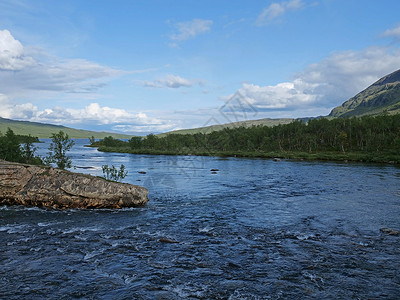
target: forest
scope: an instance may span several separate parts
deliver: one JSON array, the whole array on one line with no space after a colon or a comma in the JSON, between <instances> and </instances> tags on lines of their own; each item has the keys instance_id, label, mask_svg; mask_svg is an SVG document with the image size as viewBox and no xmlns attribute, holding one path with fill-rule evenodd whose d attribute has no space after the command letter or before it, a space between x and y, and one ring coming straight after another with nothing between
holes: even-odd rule
<instances>
[{"instance_id":1,"label":"forest","mask_svg":"<svg viewBox=\"0 0 400 300\"><path fill-rule=\"evenodd\" d=\"M260 157L269 157L329 160L346 160L376 162L385 162L400 163L400 114L396 115L388 115L330 119L324 118L311 119L306 122L301 120L296 120L289 124L275 126L273 127L261 126L229 128L207 134L200 133L194 134L170 134L161 138L151 134L145 137L132 137L128 142L108 137L94 143L90 146L99 147L100 151L142 154L197 155Z\"/></svg>"}]
</instances>

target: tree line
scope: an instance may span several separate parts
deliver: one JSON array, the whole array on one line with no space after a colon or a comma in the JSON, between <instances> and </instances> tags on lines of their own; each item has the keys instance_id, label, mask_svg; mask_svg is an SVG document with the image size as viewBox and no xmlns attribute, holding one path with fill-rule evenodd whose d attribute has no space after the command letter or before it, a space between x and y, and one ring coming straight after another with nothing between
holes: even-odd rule
<instances>
[{"instance_id":1,"label":"tree line","mask_svg":"<svg viewBox=\"0 0 400 300\"><path fill-rule=\"evenodd\" d=\"M202 133L190 134L170 134L161 138L151 134L145 137L132 137L128 142L108 137L92 144L98 146L99 150L136 153L175 154L227 155L260 156L264 153L320 153L324 152L344 154L348 153L389 154L396 156L400 155L400 115L384 115L374 117L370 116L361 117L329 119L325 118L313 119L306 121L296 120L289 124L279 125L273 127L261 126L228 128L206 134Z\"/></svg>"}]
</instances>

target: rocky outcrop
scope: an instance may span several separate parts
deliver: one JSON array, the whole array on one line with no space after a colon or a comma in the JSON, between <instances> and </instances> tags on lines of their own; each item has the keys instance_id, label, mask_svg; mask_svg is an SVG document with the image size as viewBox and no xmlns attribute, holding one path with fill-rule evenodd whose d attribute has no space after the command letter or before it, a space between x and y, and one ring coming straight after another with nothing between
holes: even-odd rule
<instances>
[{"instance_id":1,"label":"rocky outcrop","mask_svg":"<svg viewBox=\"0 0 400 300\"><path fill-rule=\"evenodd\" d=\"M111 182L101 178L88 175L75 173L50 167L27 165L9 162L0 160L0 204L13 205L21 205L56 208L118 208L144 206L148 201L148 191L143 187L123 183Z\"/></svg>"}]
</instances>

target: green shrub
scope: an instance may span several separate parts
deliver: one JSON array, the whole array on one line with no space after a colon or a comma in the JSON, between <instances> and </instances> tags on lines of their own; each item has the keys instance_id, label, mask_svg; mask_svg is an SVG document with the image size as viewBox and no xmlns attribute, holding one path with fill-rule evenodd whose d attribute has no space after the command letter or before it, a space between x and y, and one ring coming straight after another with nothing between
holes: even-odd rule
<instances>
[{"instance_id":1,"label":"green shrub","mask_svg":"<svg viewBox=\"0 0 400 300\"><path fill-rule=\"evenodd\" d=\"M127 176L128 172L129 171L125 171L125 167L122 163L119 170L114 167L116 166L112 165L110 168L108 165L103 165L102 168L103 174L105 179L115 181L120 181Z\"/></svg>"}]
</instances>

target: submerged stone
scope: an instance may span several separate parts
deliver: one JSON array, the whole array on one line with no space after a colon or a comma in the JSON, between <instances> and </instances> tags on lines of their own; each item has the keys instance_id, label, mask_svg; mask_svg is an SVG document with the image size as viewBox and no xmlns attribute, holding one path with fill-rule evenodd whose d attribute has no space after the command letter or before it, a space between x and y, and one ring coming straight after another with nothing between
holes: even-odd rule
<instances>
[{"instance_id":1,"label":"submerged stone","mask_svg":"<svg viewBox=\"0 0 400 300\"><path fill-rule=\"evenodd\" d=\"M178 243L180 242L171 239L165 238L161 238L160 237L159 242L165 243L169 243L174 244L174 243Z\"/></svg>"},{"instance_id":2,"label":"submerged stone","mask_svg":"<svg viewBox=\"0 0 400 300\"><path fill-rule=\"evenodd\" d=\"M61 170L49 167L21 164L0 160L0 204L11 205L20 205L55 208L118 208L144 206L148 201L148 192L146 188L139 186L128 184L108 181L103 178Z\"/></svg>"},{"instance_id":3,"label":"submerged stone","mask_svg":"<svg viewBox=\"0 0 400 300\"><path fill-rule=\"evenodd\" d=\"M397 236L399 235L399 231L391 229L392 228L382 228L379 230L383 233L390 235Z\"/></svg>"}]
</instances>

